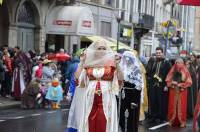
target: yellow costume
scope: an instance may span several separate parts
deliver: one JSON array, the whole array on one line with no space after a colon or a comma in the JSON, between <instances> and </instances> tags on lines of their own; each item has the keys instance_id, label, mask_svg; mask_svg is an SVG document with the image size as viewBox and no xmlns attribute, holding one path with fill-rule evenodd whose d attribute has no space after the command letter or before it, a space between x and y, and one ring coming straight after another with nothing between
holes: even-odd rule
<instances>
[{"instance_id":1,"label":"yellow costume","mask_svg":"<svg viewBox=\"0 0 200 132\"><path fill-rule=\"evenodd\" d=\"M142 92L143 96L140 96L143 98L143 102L141 102L140 109L140 116L139 120L142 121L145 119L145 113L144 115L145 111L149 110L148 109L148 103L147 88L146 73L146 69L145 68L139 59L138 57L138 61L141 67L142 71L142 75L144 80L143 79L144 84L144 88ZM137 51L133 50L133 52L137 57L138 55Z\"/></svg>"}]
</instances>

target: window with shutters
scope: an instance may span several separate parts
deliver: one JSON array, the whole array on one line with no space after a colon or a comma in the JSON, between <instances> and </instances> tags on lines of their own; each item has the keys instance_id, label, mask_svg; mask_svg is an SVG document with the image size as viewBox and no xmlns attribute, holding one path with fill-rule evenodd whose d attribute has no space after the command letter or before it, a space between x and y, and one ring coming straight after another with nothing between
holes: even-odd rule
<instances>
[{"instance_id":1,"label":"window with shutters","mask_svg":"<svg viewBox=\"0 0 200 132\"><path fill-rule=\"evenodd\" d=\"M104 36L111 37L111 23L109 22L101 21L101 34L99 35Z\"/></svg>"}]
</instances>

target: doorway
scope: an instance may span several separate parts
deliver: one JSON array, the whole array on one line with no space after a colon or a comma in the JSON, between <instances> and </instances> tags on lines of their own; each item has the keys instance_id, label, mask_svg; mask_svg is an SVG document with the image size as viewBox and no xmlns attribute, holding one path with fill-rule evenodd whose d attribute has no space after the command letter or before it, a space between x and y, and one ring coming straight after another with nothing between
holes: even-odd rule
<instances>
[{"instance_id":1,"label":"doorway","mask_svg":"<svg viewBox=\"0 0 200 132\"><path fill-rule=\"evenodd\" d=\"M58 52L62 47L64 50L64 35L57 35L51 34L47 34L47 37L45 47L45 52Z\"/></svg>"},{"instance_id":2,"label":"doorway","mask_svg":"<svg viewBox=\"0 0 200 132\"><path fill-rule=\"evenodd\" d=\"M2 3L4 4L0 6L0 47L4 45L9 45L8 42L8 33L9 21L9 17L7 5L6 1Z\"/></svg>"},{"instance_id":3,"label":"doorway","mask_svg":"<svg viewBox=\"0 0 200 132\"><path fill-rule=\"evenodd\" d=\"M36 47L35 41L37 37L36 36L35 30L36 28L39 24L39 16L38 11L35 5L30 1L26 1L20 5L17 11L17 15L18 31L18 38L17 45L22 49L20 50L26 51L30 50L34 50L36 49L35 45Z\"/></svg>"},{"instance_id":4,"label":"doorway","mask_svg":"<svg viewBox=\"0 0 200 132\"><path fill-rule=\"evenodd\" d=\"M19 28L18 37L18 44L23 51L32 50L30 49L35 49L34 44L34 29L32 28L28 29L30 28Z\"/></svg>"}]
</instances>

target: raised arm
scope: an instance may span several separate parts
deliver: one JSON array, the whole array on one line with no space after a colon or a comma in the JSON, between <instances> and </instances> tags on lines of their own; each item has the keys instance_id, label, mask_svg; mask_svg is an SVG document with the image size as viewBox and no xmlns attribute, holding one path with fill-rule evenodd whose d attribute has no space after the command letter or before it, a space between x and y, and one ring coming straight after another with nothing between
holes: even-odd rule
<instances>
[{"instance_id":1,"label":"raised arm","mask_svg":"<svg viewBox=\"0 0 200 132\"><path fill-rule=\"evenodd\" d=\"M78 79L83 69L83 66L85 62L86 56L87 55L83 54L80 56L80 64L79 62L78 67L75 73L75 78Z\"/></svg>"},{"instance_id":2,"label":"raised arm","mask_svg":"<svg viewBox=\"0 0 200 132\"><path fill-rule=\"evenodd\" d=\"M124 75L121 68L120 68L119 64L121 60L121 57L118 55L116 55L115 58L115 62L116 66L117 76L119 81L123 81L124 79Z\"/></svg>"}]
</instances>

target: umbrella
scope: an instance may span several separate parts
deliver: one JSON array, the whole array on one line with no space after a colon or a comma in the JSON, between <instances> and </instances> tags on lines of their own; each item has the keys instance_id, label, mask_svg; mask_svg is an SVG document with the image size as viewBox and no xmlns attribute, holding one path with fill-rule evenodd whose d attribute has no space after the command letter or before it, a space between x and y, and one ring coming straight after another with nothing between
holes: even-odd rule
<instances>
[{"instance_id":1,"label":"umbrella","mask_svg":"<svg viewBox=\"0 0 200 132\"><path fill-rule=\"evenodd\" d=\"M48 57L49 60L53 60L63 62L69 60L70 60L71 57L69 57L71 56L65 53L57 53L55 54L49 54Z\"/></svg>"}]
</instances>

